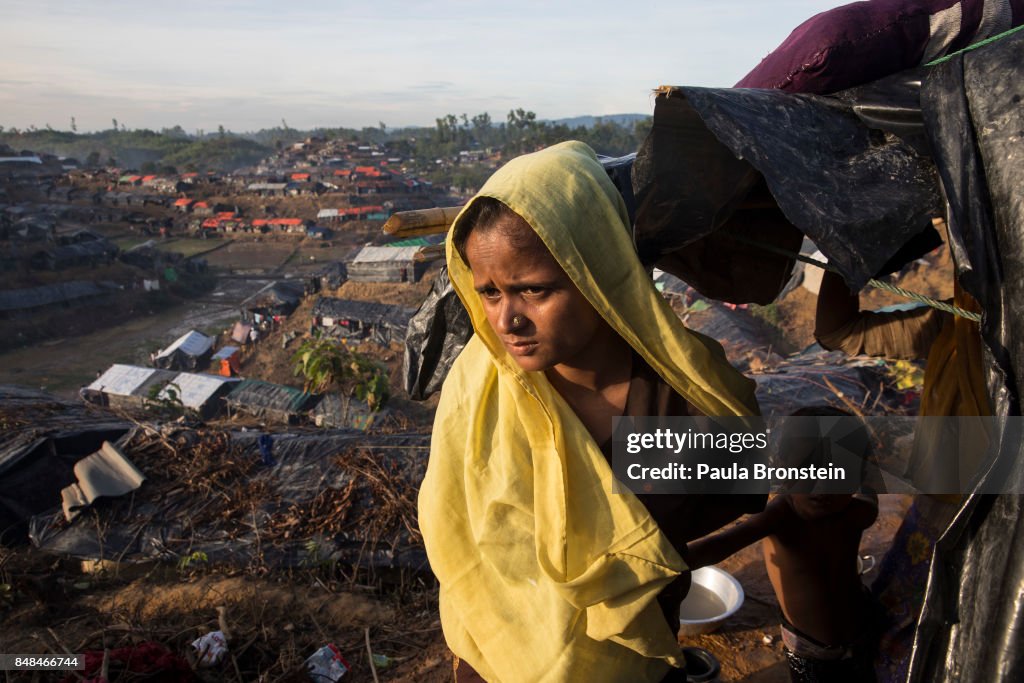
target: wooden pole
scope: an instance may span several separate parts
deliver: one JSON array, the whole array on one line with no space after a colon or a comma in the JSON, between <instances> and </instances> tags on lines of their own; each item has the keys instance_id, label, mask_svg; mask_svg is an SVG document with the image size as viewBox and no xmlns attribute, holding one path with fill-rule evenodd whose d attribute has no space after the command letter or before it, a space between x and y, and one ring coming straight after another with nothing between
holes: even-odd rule
<instances>
[{"instance_id":1,"label":"wooden pole","mask_svg":"<svg viewBox=\"0 0 1024 683\"><path fill-rule=\"evenodd\" d=\"M441 233L447 231L463 207L443 207L393 213L383 226L383 233L398 237L402 237Z\"/></svg>"}]
</instances>

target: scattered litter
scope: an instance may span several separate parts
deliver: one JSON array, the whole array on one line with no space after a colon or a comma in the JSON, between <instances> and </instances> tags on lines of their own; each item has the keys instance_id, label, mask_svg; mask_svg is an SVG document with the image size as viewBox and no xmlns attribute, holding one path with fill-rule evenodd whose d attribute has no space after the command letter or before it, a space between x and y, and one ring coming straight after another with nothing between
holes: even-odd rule
<instances>
[{"instance_id":1,"label":"scattered litter","mask_svg":"<svg viewBox=\"0 0 1024 683\"><path fill-rule=\"evenodd\" d=\"M63 509L66 519L70 521L77 517L81 509L88 506L98 498L104 496L120 496L139 488L146 477L124 455L119 449L105 440L99 450L76 463L73 469L77 482L65 487L61 492Z\"/></svg>"},{"instance_id":2,"label":"scattered litter","mask_svg":"<svg viewBox=\"0 0 1024 683\"><path fill-rule=\"evenodd\" d=\"M222 631L213 631L204 635L192 642L192 646L197 652L197 665L200 667L209 667L217 665L228 651L226 639Z\"/></svg>"},{"instance_id":3,"label":"scattered litter","mask_svg":"<svg viewBox=\"0 0 1024 683\"><path fill-rule=\"evenodd\" d=\"M774 641L774 637L766 634L762 638L763 645L764 644L769 646L773 645Z\"/></svg>"},{"instance_id":4,"label":"scattered litter","mask_svg":"<svg viewBox=\"0 0 1024 683\"><path fill-rule=\"evenodd\" d=\"M386 655L374 653L372 656L373 665L379 670L387 669L395 663L394 659Z\"/></svg>"},{"instance_id":5,"label":"scattered litter","mask_svg":"<svg viewBox=\"0 0 1024 683\"><path fill-rule=\"evenodd\" d=\"M306 668L312 681L328 681L332 683L338 682L350 668L348 662L343 658L335 644L328 644L323 646L306 660Z\"/></svg>"},{"instance_id":6,"label":"scattered litter","mask_svg":"<svg viewBox=\"0 0 1024 683\"><path fill-rule=\"evenodd\" d=\"M273 437L269 434L263 433L258 440L258 446L263 464L269 467L276 465L277 463L272 454L273 450Z\"/></svg>"}]
</instances>

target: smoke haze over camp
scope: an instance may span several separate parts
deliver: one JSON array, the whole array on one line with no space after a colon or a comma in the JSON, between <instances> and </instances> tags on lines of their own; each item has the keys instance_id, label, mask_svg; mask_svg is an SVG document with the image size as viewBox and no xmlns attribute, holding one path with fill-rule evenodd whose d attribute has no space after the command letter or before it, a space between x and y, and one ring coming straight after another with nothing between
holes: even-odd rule
<instances>
[{"instance_id":1,"label":"smoke haze over camp","mask_svg":"<svg viewBox=\"0 0 1024 683\"><path fill-rule=\"evenodd\" d=\"M664 83L731 86L806 18L842 3L834 0L783 0L771 3L749 0L646 2L490 3L449 0L439 3L302 1L293 3L182 0L173 4L119 0L83 0L74 4L52 0L7 0L0 33L0 125L68 130L74 116L79 132L107 129L115 119L131 128L162 128L254 130L286 123L295 128L429 125L445 113L489 113L499 121L511 107L524 107L545 118L651 111L650 89Z\"/></svg>"}]
</instances>

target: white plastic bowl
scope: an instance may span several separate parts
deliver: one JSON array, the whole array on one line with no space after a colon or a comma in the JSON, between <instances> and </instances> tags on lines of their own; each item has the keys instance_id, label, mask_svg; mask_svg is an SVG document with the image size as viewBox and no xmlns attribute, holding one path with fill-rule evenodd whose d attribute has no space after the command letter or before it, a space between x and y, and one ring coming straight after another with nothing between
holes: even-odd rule
<instances>
[{"instance_id":1,"label":"white plastic bowl","mask_svg":"<svg viewBox=\"0 0 1024 683\"><path fill-rule=\"evenodd\" d=\"M695 570L692 574L692 581L690 590L680 607L680 626L679 635L692 636L711 632L717 629L723 621L735 613L744 602L744 592L740 583L729 573L715 566L709 566Z\"/></svg>"}]
</instances>

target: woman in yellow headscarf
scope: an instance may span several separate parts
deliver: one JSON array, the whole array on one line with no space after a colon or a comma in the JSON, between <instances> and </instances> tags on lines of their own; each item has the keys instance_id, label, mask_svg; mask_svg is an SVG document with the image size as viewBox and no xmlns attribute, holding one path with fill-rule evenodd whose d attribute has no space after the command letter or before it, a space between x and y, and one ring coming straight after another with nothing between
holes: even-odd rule
<instances>
[{"instance_id":1,"label":"woman in yellow headscarf","mask_svg":"<svg viewBox=\"0 0 1024 683\"><path fill-rule=\"evenodd\" d=\"M733 497L651 496L645 501L630 493L613 493L609 459L613 416L627 414L756 415L753 383L731 368L717 343L686 329L656 289L633 251L625 204L589 146L571 141L514 160L495 173L459 216L449 232L447 255L450 278L473 322L475 334L456 361L444 385L434 427L430 460L419 496L419 520L431 566L440 584L440 611L446 640L459 661L457 678L493 681L659 681L682 663L674 630L669 626L689 583L680 547L742 513Z\"/></svg>"}]
</instances>

